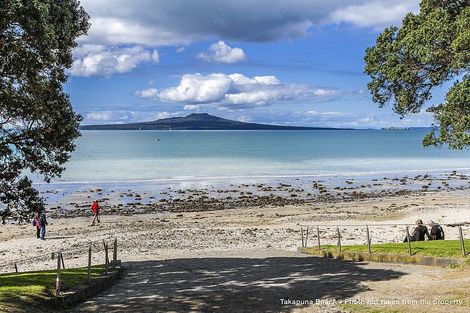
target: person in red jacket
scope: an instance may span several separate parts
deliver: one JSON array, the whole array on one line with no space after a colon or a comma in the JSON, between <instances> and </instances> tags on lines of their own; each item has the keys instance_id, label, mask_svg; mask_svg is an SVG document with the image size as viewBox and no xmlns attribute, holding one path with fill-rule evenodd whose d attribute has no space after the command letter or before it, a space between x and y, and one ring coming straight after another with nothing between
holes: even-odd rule
<instances>
[{"instance_id":1,"label":"person in red jacket","mask_svg":"<svg viewBox=\"0 0 470 313\"><path fill-rule=\"evenodd\" d=\"M95 223L96 220L99 224L100 222L99 216L100 208L100 207L98 203L98 200L95 200L92 202L91 209L94 215L94 218L92 224L93 226Z\"/></svg>"}]
</instances>

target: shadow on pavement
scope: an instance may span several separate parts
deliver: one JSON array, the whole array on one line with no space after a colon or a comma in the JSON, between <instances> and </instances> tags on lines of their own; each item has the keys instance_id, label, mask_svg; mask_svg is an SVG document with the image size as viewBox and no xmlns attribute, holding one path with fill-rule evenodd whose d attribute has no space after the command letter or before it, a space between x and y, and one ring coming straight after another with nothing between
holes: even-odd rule
<instances>
[{"instance_id":1,"label":"shadow on pavement","mask_svg":"<svg viewBox=\"0 0 470 313\"><path fill-rule=\"evenodd\" d=\"M361 283L365 281L384 281L398 278L406 274L398 271L378 269L366 269L355 263L331 259L308 257L272 257L268 258L190 258L126 263L131 268L125 277L116 285L106 292L86 302L73 310L77 312L87 311L106 312L275 312L288 312L300 306L282 305L280 299L303 300L315 300L323 297L337 300L353 296L365 290Z\"/></svg>"}]
</instances>

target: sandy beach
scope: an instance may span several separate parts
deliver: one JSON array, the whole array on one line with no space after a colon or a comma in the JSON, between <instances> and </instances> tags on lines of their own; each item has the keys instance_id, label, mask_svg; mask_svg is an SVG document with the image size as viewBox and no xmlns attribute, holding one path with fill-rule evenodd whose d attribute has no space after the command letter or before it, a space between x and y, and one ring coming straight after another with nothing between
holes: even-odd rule
<instances>
[{"instance_id":1,"label":"sandy beach","mask_svg":"<svg viewBox=\"0 0 470 313\"><path fill-rule=\"evenodd\" d=\"M370 232L373 243L401 242L405 235L405 224L413 225L416 219L431 220L443 224L462 222L470 219L470 206L468 202L467 187L457 186L456 181L468 184L466 176L450 174L445 183L449 188L429 190L417 189L412 184L400 185L400 179L388 179L387 188L380 191L363 185L345 184L351 187L324 187L317 182L313 183L310 188L282 184L277 186L257 185L227 190L173 190L169 200L158 199L153 203L123 206L116 203L123 193L118 191L105 193L100 190L78 191L62 198L60 204L51 204L47 234L48 239L44 242L35 239L33 225L5 224L0 229L0 248L1 264L17 261L19 265L34 269L44 267L53 267L54 262L50 260L50 252L74 250L68 260L75 265L83 262L83 254L90 242L94 242L97 249L102 249L101 240L118 240L120 256L123 260L141 260L202 254L213 251L231 251L239 249L262 249L271 248L294 251L301 245L300 225L316 226L320 228L322 244L336 244L336 226L340 227L342 235L342 244L365 244L365 225L371 225ZM89 200L101 192L102 221L99 225L91 226ZM446 238L457 239L457 227L446 227ZM424 177L429 185L443 185L442 181L437 183L429 177ZM133 192L126 192L142 200L146 195ZM314 235L310 235L311 244L317 244ZM387 182L376 180L381 189ZM225 195L228 193L238 193L238 197ZM263 195L266 189L274 196ZM40 263L35 256L44 256ZM470 236L469 229L465 229L465 235ZM401 188L392 185L393 181L398 186L406 186ZM296 197L291 194L303 194ZM25 258L31 261L20 261ZM1 268L5 272L9 268Z\"/></svg>"},{"instance_id":2,"label":"sandy beach","mask_svg":"<svg viewBox=\"0 0 470 313\"><path fill-rule=\"evenodd\" d=\"M422 180L401 186L400 179L375 180L376 188L356 183L352 180L343 187L334 186L324 187L315 181L310 188L285 184L276 186L258 185L232 186L232 189L170 190L165 194L170 200L155 199L153 203L119 206L117 201L123 193L119 191L109 192L98 190L79 191L65 196L49 209L49 222L46 241L36 240L33 225L5 224L0 229L0 260L2 272L12 272L15 261L20 271L53 269L57 262L50 257L52 252L64 251L66 267L85 266L88 243L93 242L93 263L97 264L104 261L102 241L118 240L119 259L135 268L136 264L148 264L193 258L185 267L203 258L252 258L261 260L274 257L300 257L296 250L301 244L300 225L320 226L322 244L336 244L336 226L340 227L344 244L365 244L365 225L371 225L370 230L373 243L402 241L405 234L404 224L413 225L416 219L433 220L444 225L470 219L470 205L468 201L467 176L451 175L444 183L426 176L426 185L433 186L432 190L414 187L424 185ZM388 281L385 276L368 283L366 278L356 296L387 299L400 296L394 295L413 279L432 277L431 284L451 275L448 285L469 284L468 279L460 276L454 277L451 269L427 268L399 265L403 273ZM88 202L100 192L103 209L100 225L91 226ZM287 311L302 312L338 312L338 306L293 306ZM447 239L457 239L458 233L456 227L445 227ZM366 269L397 269L397 265L364 265ZM150 199L151 194L127 191L133 197ZM92 310L99 298L81 307L85 311ZM316 237L311 234L309 245L316 245ZM470 237L470 228L464 228L465 236ZM439 312L439 307L428 306L432 311ZM275 196L263 196L266 189ZM195 310L202 304L193 303ZM332 269L327 265L325 275ZM427 297L423 291L418 298ZM297 197L290 197L292 193L301 195ZM302 291L296 290L296 295L300 296ZM268 293L266 297L279 297ZM400 290L401 297L408 296ZM329 296L341 297L340 293ZM447 188L436 188L447 184Z\"/></svg>"}]
</instances>

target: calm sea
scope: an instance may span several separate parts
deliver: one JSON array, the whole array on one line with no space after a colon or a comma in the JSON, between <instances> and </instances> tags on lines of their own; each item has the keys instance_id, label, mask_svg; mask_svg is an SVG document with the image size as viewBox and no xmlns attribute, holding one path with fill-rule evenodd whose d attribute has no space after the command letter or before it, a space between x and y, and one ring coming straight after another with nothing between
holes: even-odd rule
<instances>
[{"instance_id":1,"label":"calm sea","mask_svg":"<svg viewBox=\"0 0 470 313\"><path fill-rule=\"evenodd\" d=\"M470 151L451 151L445 148L423 148L421 142L425 130L348 130L324 131L83 131L71 160L64 175L55 182L95 182L179 180L184 181L207 179L230 179L283 177L379 175L389 173L440 172L448 170L470 170Z\"/></svg>"}]
</instances>

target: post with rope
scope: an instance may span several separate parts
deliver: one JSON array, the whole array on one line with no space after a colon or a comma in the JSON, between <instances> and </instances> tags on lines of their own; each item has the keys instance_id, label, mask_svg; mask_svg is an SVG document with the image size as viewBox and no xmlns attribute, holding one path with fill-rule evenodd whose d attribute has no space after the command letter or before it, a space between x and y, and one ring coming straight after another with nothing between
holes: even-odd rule
<instances>
[{"instance_id":1,"label":"post with rope","mask_svg":"<svg viewBox=\"0 0 470 313\"><path fill-rule=\"evenodd\" d=\"M337 242L339 249L340 254L342 251L341 240L341 236L339 227L337 227L337 231L338 243Z\"/></svg>"},{"instance_id":2,"label":"post with rope","mask_svg":"<svg viewBox=\"0 0 470 313\"><path fill-rule=\"evenodd\" d=\"M113 245L113 269L115 269L117 265L117 238L115 238Z\"/></svg>"},{"instance_id":3,"label":"post with rope","mask_svg":"<svg viewBox=\"0 0 470 313\"><path fill-rule=\"evenodd\" d=\"M366 225L366 229L367 239L368 251L370 255L371 253L371 243L369 229L368 225Z\"/></svg>"},{"instance_id":4,"label":"post with rope","mask_svg":"<svg viewBox=\"0 0 470 313\"><path fill-rule=\"evenodd\" d=\"M409 227L410 226L406 225L406 232L408 247L408 251L410 256L412 255L411 244L410 238Z\"/></svg>"},{"instance_id":5,"label":"post with rope","mask_svg":"<svg viewBox=\"0 0 470 313\"><path fill-rule=\"evenodd\" d=\"M318 246L319 251L321 248L320 233L319 226L317 226L317 232Z\"/></svg>"},{"instance_id":6,"label":"post with rope","mask_svg":"<svg viewBox=\"0 0 470 313\"><path fill-rule=\"evenodd\" d=\"M307 247L308 243L307 245L308 238L309 228L307 225L306 231L305 242L305 247Z\"/></svg>"},{"instance_id":7,"label":"post with rope","mask_svg":"<svg viewBox=\"0 0 470 313\"><path fill-rule=\"evenodd\" d=\"M461 244L461 248L463 257L466 257L466 253L464 240L463 231L461 226L459 226L459 235Z\"/></svg>"},{"instance_id":8,"label":"post with rope","mask_svg":"<svg viewBox=\"0 0 470 313\"><path fill-rule=\"evenodd\" d=\"M61 252L60 257L62 265L62 269L65 269L64 258L63 260L63 255Z\"/></svg>"},{"instance_id":9,"label":"post with rope","mask_svg":"<svg viewBox=\"0 0 470 313\"><path fill-rule=\"evenodd\" d=\"M57 263L57 268L56 285L56 297L60 296L61 288L61 256L62 258L61 252L58 252Z\"/></svg>"},{"instance_id":10,"label":"post with rope","mask_svg":"<svg viewBox=\"0 0 470 313\"><path fill-rule=\"evenodd\" d=\"M108 260L108 245L103 239L103 243L105 252L105 275L108 275L108 268L109 270L108 265L109 261Z\"/></svg>"},{"instance_id":11,"label":"post with rope","mask_svg":"<svg viewBox=\"0 0 470 313\"><path fill-rule=\"evenodd\" d=\"M91 269L92 253L92 246L90 243L88 250L88 275L87 280L89 285L91 281Z\"/></svg>"}]
</instances>

